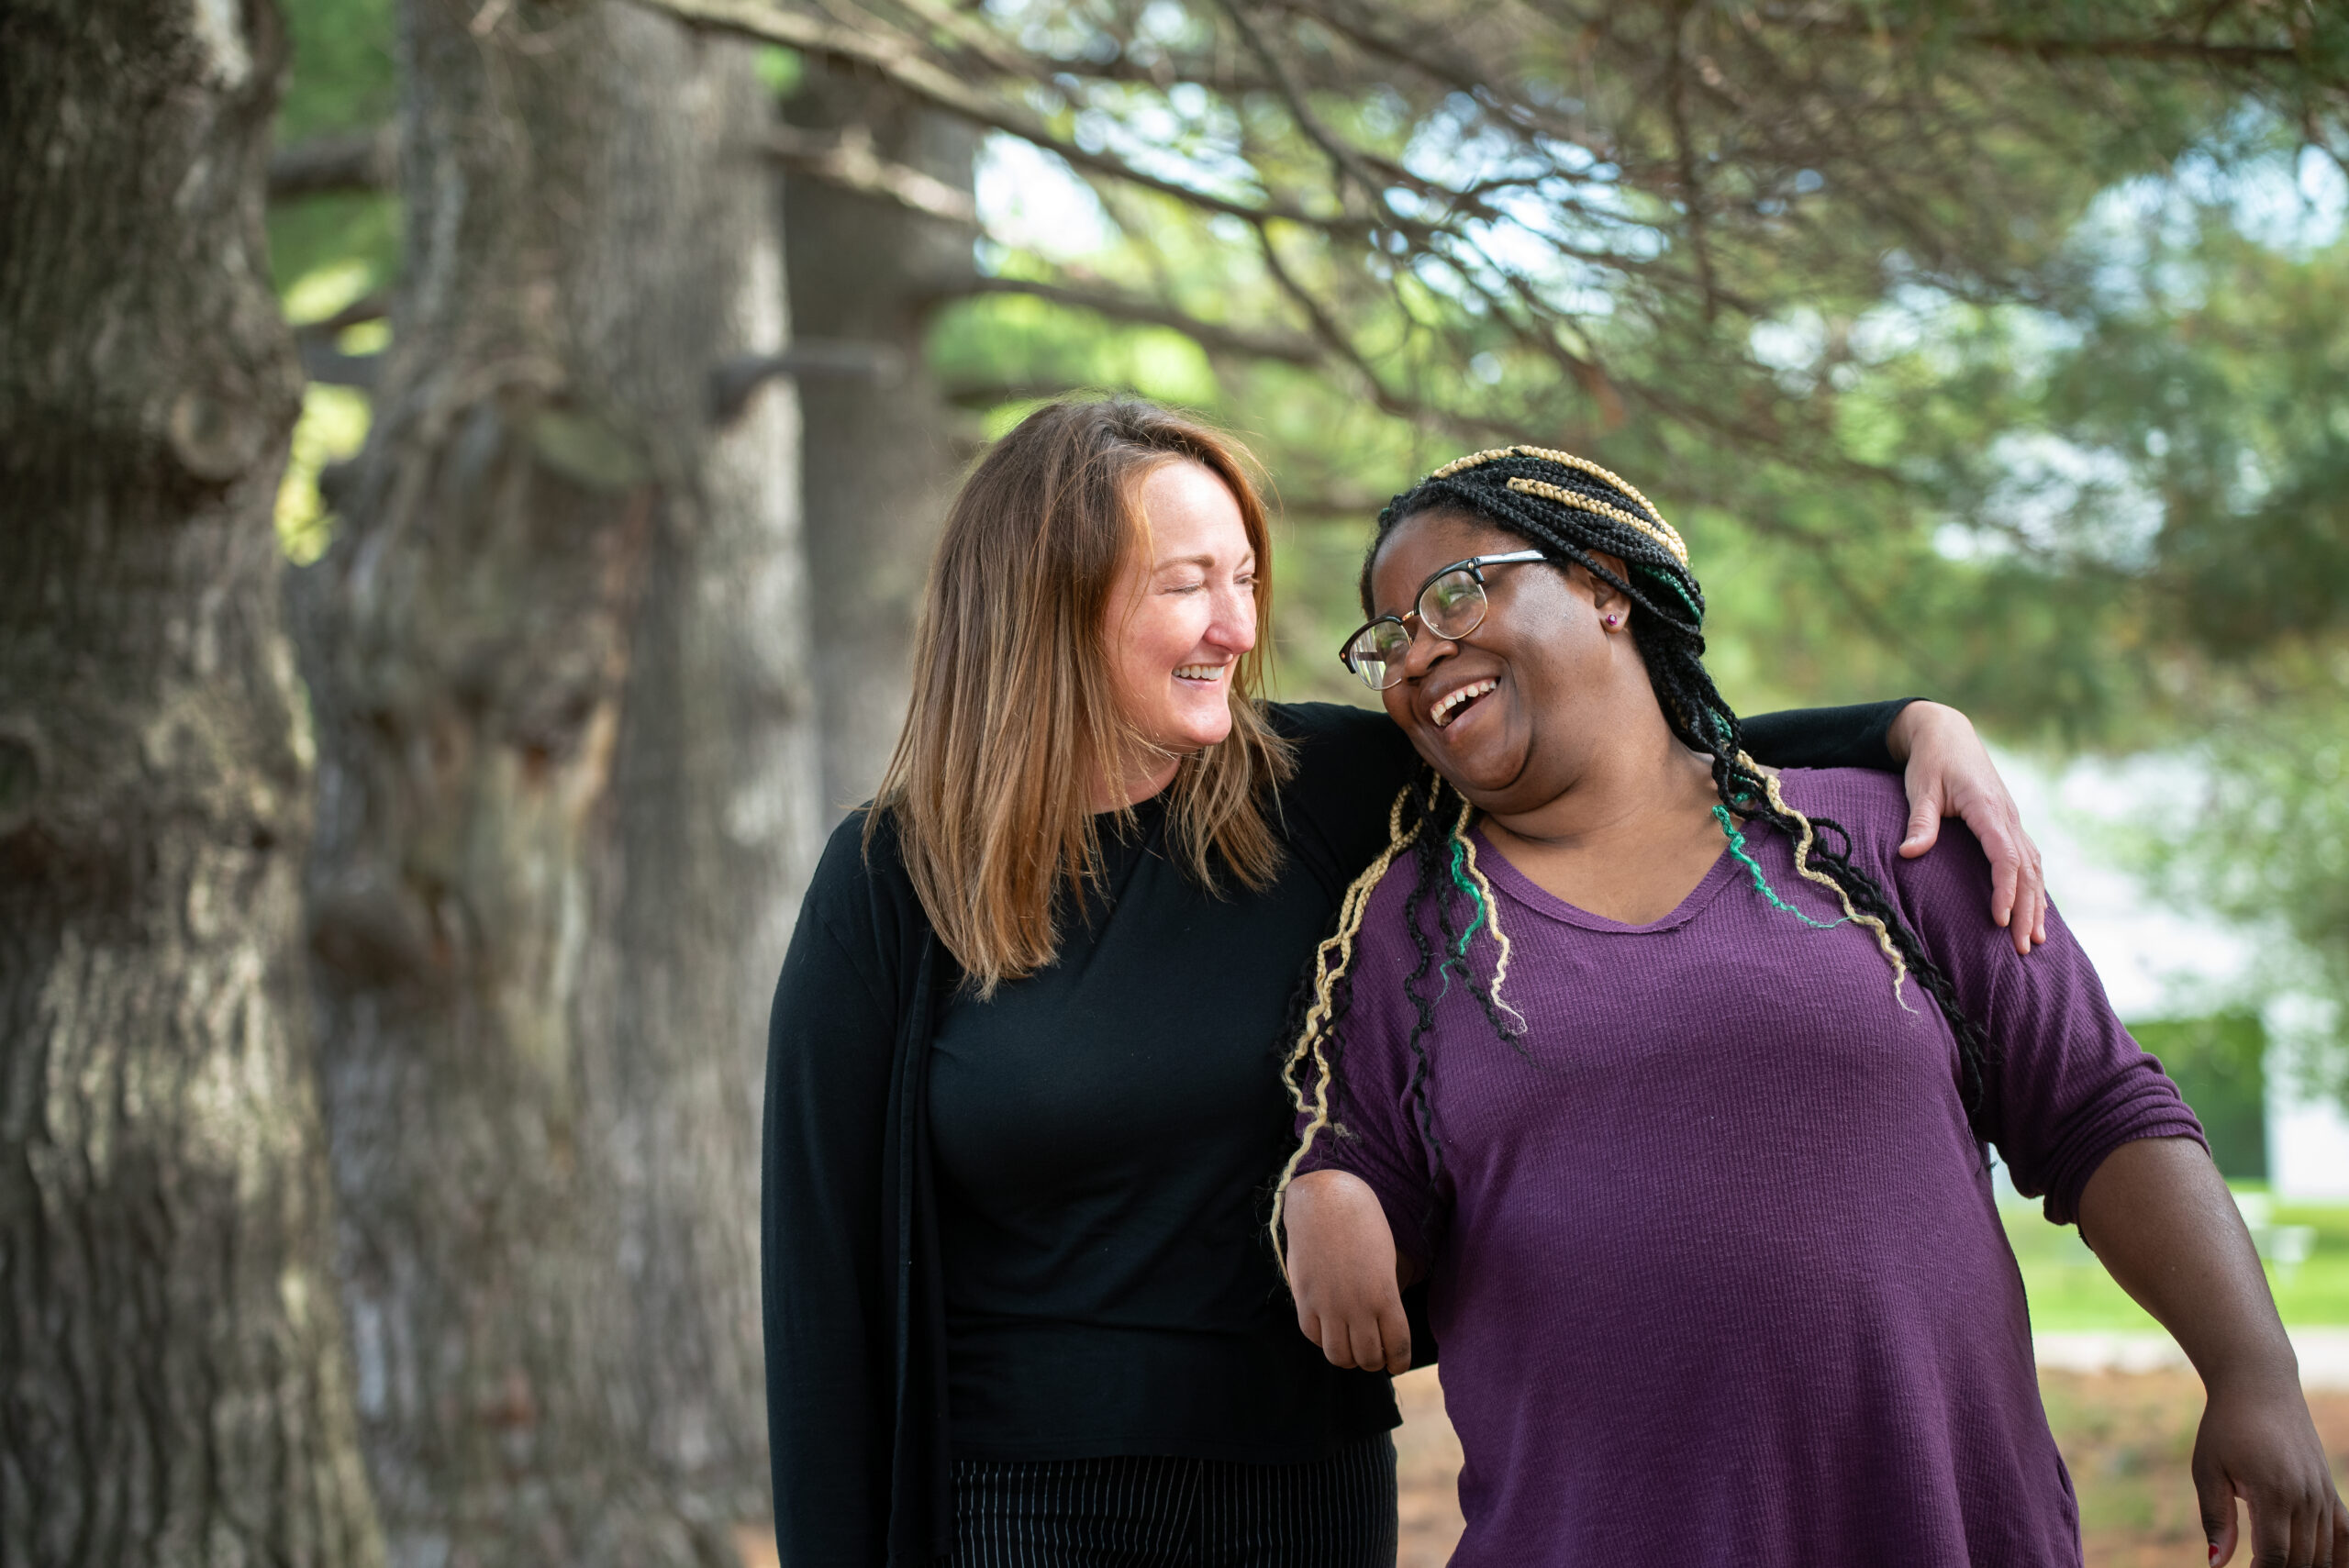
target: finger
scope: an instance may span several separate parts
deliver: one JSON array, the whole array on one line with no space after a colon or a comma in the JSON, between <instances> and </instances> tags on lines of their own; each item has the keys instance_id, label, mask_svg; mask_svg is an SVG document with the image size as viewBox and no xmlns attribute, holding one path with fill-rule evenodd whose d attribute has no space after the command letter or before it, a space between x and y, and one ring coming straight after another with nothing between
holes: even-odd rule
<instances>
[{"instance_id":1,"label":"finger","mask_svg":"<svg viewBox=\"0 0 2349 1568\"><path fill-rule=\"evenodd\" d=\"M1364 1316L1353 1319L1349 1325L1353 1359L1351 1365L1363 1370L1377 1370L1385 1365L1386 1355L1377 1320L1375 1317Z\"/></svg>"},{"instance_id":2,"label":"finger","mask_svg":"<svg viewBox=\"0 0 2349 1568\"><path fill-rule=\"evenodd\" d=\"M1990 910L1995 925L2009 929L2020 892L2024 884L2026 858L2019 842L2020 824L2008 811L2000 810L1998 799L1976 797L1959 803L1956 810L1976 840L1992 871Z\"/></svg>"},{"instance_id":3,"label":"finger","mask_svg":"<svg viewBox=\"0 0 2349 1568\"><path fill-rule=\"evenodd\" d=\"M2233 1495L2222 1477L2198 1462L2193 1467L2193 1480L2197 1492L2202 1525L2210 1549L2209 1563L2215 1568L2231 1561L2239 1539Z\"/></svg>"},{"instance_id":4,"label":"finger","mask_svg":"<svg viewBox=\"0 0 2349 1568\"><path fill-rule=\"evenodd\" d=\"M2033 945L2044 943L2046 940L2046 917L2049 906L2043 862L2039 848L2027 832L2019 829L2018 834L2024 851L2024 877L2030 901L2029 919L2017 918L2016 927L2027 929Z\"/></svg>"},{"instance_id":5,"label":"finger","mask_svg":"<svg viewBox=\"0 0 2349 1568\"><path fill-rule=\"evenodd\" d=\"M2043 921L2043 894L2033 884L2028 864L2019 874L2014 907L2006 927L2018 955L2028 956L2040 939L2036 934Z\"/></svg>"},{"instance_id":6,"label":"finger","mask_svg":"<svg viewBox=\"0 0 2349 1568\"><path fill-rule=\"evenodd\" d=\"M1898 852L1905 858L1915 858L1930 851L1936 841L1943 812L1940 784L1927 784L1921 792L1914 795L1905 836Z\"/></svg>"},{"instance_id":7,"label":"finger","mask_svg":"<svg viewBox=\"0 0 2349 1568\"><path fill-rule=\"evenodd\" d=\"M2027 864L2024 869L2021 885L2018 893L2017 906L2009 929L2016 940L2017 951L2026 956L2035 945L2043 940L2046 899L2043 887L2033 868Z\"/></svg>"},{"instance_id":8,"label":"finger","mask_svg":"<svg viewBox=\"0 0 2349 1568\"><path fill-rule=\"evenodd\" d=\"M1321 1349L1327 1360L1334 1366L1352 1369L1355 1364L1351 1337L1343 1319L1330 1316L1318 1316L1311 1337Z\"/></svg>"},{"instance_id":9,"label":"finger","mask_svg":"<svg viewBox=\"0 0 2349 1568\"><path fill-rule=\"evenodd\" d=\"M1412 1346L1409 1327L1397 1296L1382 1307L1379 1317L1379 1329L1386 1352L1385 1370L1390 1374L1399 1374L1410 1368Z\"/></svg>"},{"instance_id":10,"label":"finger","mask_svg":"<svg viewBox=\"0 0 2349 1568\"><path fill-rule=\"evenodd\" d=\"M2246 1497L2245 1505L2250 1516L2249 1562L2256 1568L2286 1568L2291 1564L2306 1565L2306 1557L2294 1558L2291 1554L2294 1518L2290 1510L2271 1494L2255 1500Z\"/></svg>"},{"instance_id":11,"label":"finger","mask_svg":"<svg viewBox=\"0 0 2349 1568\"><path fill-rule=\"evenodd\" d=\"M1326 1358L1336 1363L1336 1356L1326 1329L1325 1322L1319 1314L1299 1308L1299 1326L1306 1338L1323 1352Z\"/></svg>"}]
</instances>

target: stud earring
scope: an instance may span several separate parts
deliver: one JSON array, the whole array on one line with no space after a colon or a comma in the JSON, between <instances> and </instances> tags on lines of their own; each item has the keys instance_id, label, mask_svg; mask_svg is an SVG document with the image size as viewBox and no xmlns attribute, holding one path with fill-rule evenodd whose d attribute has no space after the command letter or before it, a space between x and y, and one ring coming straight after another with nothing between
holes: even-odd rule
<instances>
[{"instance_id":1,"label":"stud earring","mask_svg":"<svg viewBox=\"0 0 2349 1568\"><path fill-rule=\"evenodd\" d=\"M1610 614L1604 617L1604 624L1610 628L1615 628L1620 624L1621 616L1615 614Z\"/></svg>"}]
</instances>

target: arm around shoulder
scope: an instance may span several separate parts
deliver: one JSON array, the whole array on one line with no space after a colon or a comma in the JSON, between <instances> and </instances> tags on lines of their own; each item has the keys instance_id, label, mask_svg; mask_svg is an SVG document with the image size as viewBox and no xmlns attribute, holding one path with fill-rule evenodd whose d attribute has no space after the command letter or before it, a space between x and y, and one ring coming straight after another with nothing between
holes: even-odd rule
<instances>
[{"instance_id":1,"label":"arm around shoulder","mask_svg":"<svg viewBox=\"0 0 2349 1568\"><path fill-rule=\"evenodd\" d=\"M2020 811L1968 717L1957 709L1924 699L1911 698L1843 707L1792 710L1753 716L1742 722L1748 751L1771 767L1849 767L1902 775L1910 817L1899 852L1913 859L1933 847L1944 815L1963 817L1985 850L1993 869L1987 899L1994 924L2009 929L2016 951L2026 953L2045 939L2046 897L2040 852L2022 827Z\"/></svg>"}]
</instances>

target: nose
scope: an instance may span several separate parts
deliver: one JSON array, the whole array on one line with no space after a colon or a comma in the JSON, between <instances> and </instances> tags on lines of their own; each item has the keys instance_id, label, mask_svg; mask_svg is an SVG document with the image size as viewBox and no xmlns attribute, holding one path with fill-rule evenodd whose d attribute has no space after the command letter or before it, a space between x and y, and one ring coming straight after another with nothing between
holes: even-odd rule
<instances>
[{"instance_id":1,"label":"nose","mask_svg":"<svg viewBox=\"0 0 2349 1568\"><path fill-rule=\"evenodd\" d=\"M1251 651L1256 639L1256 607L1253 591L1238 584L1227 584L1216 591L1214 610L1204 638L1208 642L1236 656Z\"/></svg>"},{"instance_id":2,"label":"nose","mask_svg":"<svg viewBox=\"0 0 2349 1568\"><path fill-rule=\"evenodd\" d=\"M1416 682L1426 674L1437 661L1456 651L1459 643L1435 633L1414 611L1405 618L1412 629L1412 639L1401 664L1405 681Z\"/></svg>"}]
</instances>

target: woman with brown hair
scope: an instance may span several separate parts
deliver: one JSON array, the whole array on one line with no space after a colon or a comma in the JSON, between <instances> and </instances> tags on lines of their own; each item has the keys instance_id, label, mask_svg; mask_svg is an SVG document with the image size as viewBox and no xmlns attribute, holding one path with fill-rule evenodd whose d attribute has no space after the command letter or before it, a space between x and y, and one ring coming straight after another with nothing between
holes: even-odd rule
<instances>
[{"instance_id":1,"label":"woman with brown hair","mask_svg":"<svg viewBox=\"0 0 2349 1568\"><path fill-rule=\"evenodd\" d=\"M775 997L766 1092L763 1238L768 1390L778 1537L785 1564L1208 1564L1386 1568L1395 1555L1393 1396L1383 1374L1331 1367L1301 1334L1259 1224L1290 1129L1275 1058L1294 984L1353 879L1386 841L1388 806L1418 763L1408 740L1375 711L1263 701L1257 633L1269 610L1269 539L1258 496L1230 439L1147 403L1064 402L1036 412L984 458L953 505L929 585L907 728L875 804L837 831L809 887ZM1764 762L1895 767L1901 750L1920 798L1918 853L1948 800L2009 851L2000 895L2025 951L2043 919L2035 858L1965 719L1931 705L1887 704L1748 720L1744 742Z\"/></svg>"}]
</instances>

